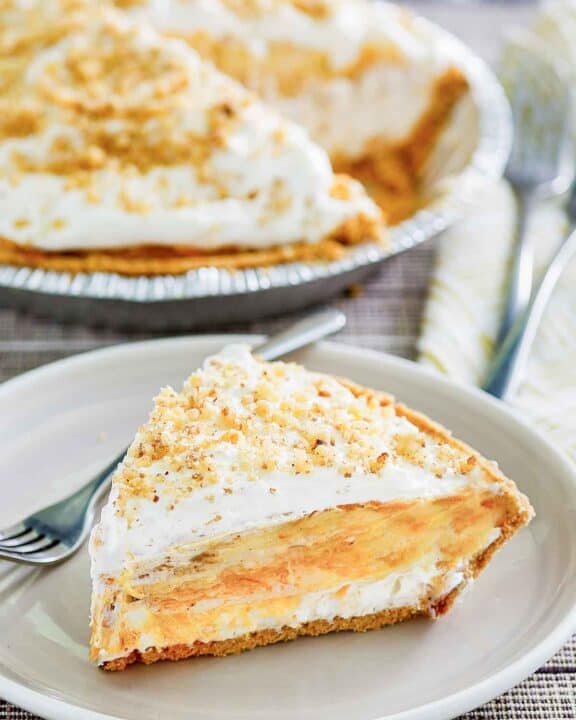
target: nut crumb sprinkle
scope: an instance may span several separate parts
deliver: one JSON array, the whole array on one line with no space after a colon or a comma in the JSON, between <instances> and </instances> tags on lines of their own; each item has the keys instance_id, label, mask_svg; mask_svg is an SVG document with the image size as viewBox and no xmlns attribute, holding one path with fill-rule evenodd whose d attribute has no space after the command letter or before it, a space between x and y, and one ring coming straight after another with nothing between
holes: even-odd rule
<instances>
[{"instance_id":1,"label":"nut crumb sprinkle","mask_svg":"<svg viewBox=\"0 0 576 720\"><path fill-rule=\"evenodd\" d=\"M274 478L280 473L294 477L316 475L315 482L322 482L322 472L337 473L353 482L354 477L376 475L407 466L424 468L433 476L443 477L446 472L465 474L474 471L476 459L437 441L397 414L395 405L389 397L359 388L339 379L310 372L297 365L288 363L263 363L241 347L210 359L186 381L181 393L165 387L159 394L149 420L140 430L115 478L115 483L121 486L120 504L125 504L131 498L165 496L165 503L175 504L200 490L205 502L216 503L233 493L236 486L267 478L269 495L278 493Z\"/></svg>"},{"instance_id":2,"label":"nut crumb sprinkle","mask_svg":"<svg viewBox=\"0 0 576 720\"><path fill-rule=\"evenodd\" d=\"M46 7L36 1L29 6L9 0L0 3L0 141L12 143L10 172L21 174L42 172L65 177L67 189L82 189L88 201L98 202L98 176L110 172L124 174L125 186L118 194L118 204L129 213L147 214L148 204L130 193L130 179L159 167L189 166L195 169L199 177L217 182L210 164L213 153L222 148L241 120L242 113L253 101L252 96L227 78L218 75L181 41L162 37L145 25L132 21L113 8L113 3L92 3L87 0L45 0ZM181 193L172 199L175 208L193 204L193 200Z\"/></svg>"}]
</instances>

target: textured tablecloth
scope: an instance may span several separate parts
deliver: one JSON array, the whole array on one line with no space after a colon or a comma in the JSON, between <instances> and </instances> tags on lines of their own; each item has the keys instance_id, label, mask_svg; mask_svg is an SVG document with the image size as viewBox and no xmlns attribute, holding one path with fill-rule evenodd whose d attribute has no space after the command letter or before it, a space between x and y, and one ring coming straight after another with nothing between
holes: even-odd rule
<instances>
[{"instance_id":1,"label":"textured tablecloth","mask_svg":"<svg viewBox=\"0 0 576 720\"><path fill-rule=\"evenodd\" d=\"M348 325L339 337L341 341L413 358L435 246L431 243L390 261L362 290L358 297L341 298L336 302L347 313ZM113 331L93 330L72 326L67 327L19 315L8 309L0 309L0 380L5 380L27 370L72 354L123 341L148 337L144 335L123 335ZM576 637L544 667L512 691L465 717L471 720L572 720L576 718ZM286 323L286 319L225 328L237 332L269 332ZM0 701L0 720L31 720L33 716Z\"/></svg>"}]
</instances>

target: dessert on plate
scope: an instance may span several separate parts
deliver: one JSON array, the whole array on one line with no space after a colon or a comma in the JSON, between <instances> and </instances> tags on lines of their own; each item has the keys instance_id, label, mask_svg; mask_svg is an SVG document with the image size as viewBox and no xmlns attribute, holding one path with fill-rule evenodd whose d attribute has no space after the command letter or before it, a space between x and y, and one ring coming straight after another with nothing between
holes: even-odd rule
<instances>
[{"instance_id":1,"label":"dessert on plate","mask_svg":"<svg viewBox=\"0 0 576 720\"><path fill-rule=\"evenodd\" d=\"M232 268L260 266L296 259L334 259L349 246L366 241L384 242L382 214L358 181L334 172L326 152L313 142L302 128L283 118L235 80L217 71L182 40L165 36L112 7L72 0L25 3L9 0L0 7L0 69L7 69L0 82L0 263L69 271L113 271L130 275L178 273L204 265Z\"/></svg>"},{"instance_id":2,"label":"dessert on plate","mask_svg":"<svg viewBox=\"0 0 576 720\"><path fill-rule=\"evenodd\" d=\"M163 32L183 38L203 56L253 90L287 116L307 128L313 138L328 151L336 168L360 179L385 210L390 221L399 221L412 213L418 203L419 182L437 138L468 89L467 80L455 62L445 38L421 18L398 6L377 0L116 0L116 4L138 18L146 19Z\"/></svg>"},{"instance_id":3,"label":"dessert on plate","mask_svg":"<svg viewBox=\"0 0 576 720\"><path fill-rule=\"evenodd\" d=\"M91 659L106 670L122 670L132 663L234 653L304 635L318 635L337 630L365 631L420 615L436 617L447 612L461 592L487 564L493 553L533 516L529 502L495 466L434 422L385 394L293 364L262 362L243 346L231 346L210 359L187 379L180 393L168 388L160 392L150 418L139 430L125 458L114 474L111 495L90 540L93 579Z\"/></svg>"}]
</instances>

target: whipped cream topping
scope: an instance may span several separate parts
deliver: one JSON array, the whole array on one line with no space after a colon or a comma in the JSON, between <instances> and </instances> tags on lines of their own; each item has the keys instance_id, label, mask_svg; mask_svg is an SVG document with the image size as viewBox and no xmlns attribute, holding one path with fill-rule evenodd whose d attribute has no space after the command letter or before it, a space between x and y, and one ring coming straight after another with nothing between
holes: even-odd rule
<instances>
[{"instance_id":1,"label":"whipped cream topping","mask_svg":"<svg viewBox=\"0 0 576 720\"><path fill-rule=\"evenodd\" d=\"M406 10L387 3L362 0L345 0L320 4L321 10L314 13L289 0L271 0L259 2L231 3L224 0L144 0L132 7L130 12L149 21L162 31L190 37L199 32L220 39L232 38L257 59L269 57L273 44L281 43L301 50L320 52L326 58L333 74L320 82L316 79L304 80L298 93L283 94L277 86L273 63L262 67L263 76L254 80L253 87L286 116L303 125L330 154L352 158L364 151L368 142L376 138L395 144L406 138L427 107L435 81L451 62L451 53L446 43L442 43L429 25ZM372 47L385 49L382 59L366 62L364 70L348 74L346 70L362 60L362 53Z\"/></svg>"},{"instance_id":2,"label":"whipped cream topping","mask_svg":"<svg viewBox=\"0 0 576 720\"><path fill-rule=\"evenodd\" d=\"M313 3L307 9L306 4L285 0L246 0L240 3L227 0L142 0L128 5L127 9L136 17L147 20L162 31L186 35L204 32L219 38L231 37L241 40L244 46L257 56L266 56L271 43L287 43L326 54L333 70L345 69L356 62L367 45L387 45L403 58L422 61L430 51L422 41L422 24L406 10L390 3L365 0L333 0Z\"/></svg>"},{"instance_id":3,"label":"whipped cream topping","mask_svg":"<svg viewBox=\"0 0 576 720\"><path fill-rule=\"evenodd\" d=\"M381 215L359 184L346 178L335 178L327 154L310 140L305 131L280 117L228 77L217 72L182 41L164 38L152 29L111 10L102 10L82 27L40 51L9 90L2 107L17 106L13 123L0 124L0 236L19 244L54 251L125 247L137 245L182 245L205 251L234 247L263 248L297 242L317 243L360 217L378 223Z\"/></svg>"},{"instance_id":4,"label":"whipped cream topping","mask_svg":"<svg viewBox=\"0 0 576 720\"><path fill-rule=\"evenodd\" d=\"M129 558L135 564L155 562L169 551L172 557L204 546L221 537L259 527L281 523L342 504L444 496L473 485L499 490L499 486L473 459L433 438L396 412L391 399L358 394L332 377L321 375L292 364L262 362L253 357L247 347L233 346L206 361L202 369L192 374L180 394L166 389L158 398L150 421L139 430L128 456L115 475L112 492L92 539L93 574L119 572Z\"/></svg>"}]
</instances>

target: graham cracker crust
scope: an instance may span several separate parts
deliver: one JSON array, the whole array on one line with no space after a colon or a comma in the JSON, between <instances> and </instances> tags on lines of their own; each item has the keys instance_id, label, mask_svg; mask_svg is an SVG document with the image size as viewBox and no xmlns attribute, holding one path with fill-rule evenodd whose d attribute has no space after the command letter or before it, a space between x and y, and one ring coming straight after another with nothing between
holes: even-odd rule
<instances>
[{"instance_id":1,"label":"graham cracker crust","mask_svg":"<svg viewBox=\"0 0 576 720\"><path fill-rule=\"evenodd\" d=\"M377 242L386 248L387 240L385 229L369 217L358 217L347 223L330 237L324 239L317 243L297 243L257 250L236 249L232 248L213 252L202 252L190 247L162 246L143 246L110 250L47 252L31 247L23 247L5 238L0 238L0 264L73 273L108 272L129 276L177 275L203 267L215 267L232 270L269 266L291 262L333 261L342 258L350 248L363 242Z\"/></svg>"},{"instance_id":2,"label":"graham cracker crust","mask_svg":"<svg viewBox=\"0 0 576 720\"><path fill-rule=\"evenodd\" d=\"M295 628L286 626L278 630L268 629L240 636L232 639L207 643L199 642L189 645L183 644L165 648L150 648L143 652L134 651L126 657L104 663L101 667L109 671L122 671L135 662L150 664L163 660L175 661L205 655L221 657L232 654L236 654L262 646L293 640L299 637L310 636L318 636L333 632L345 631L364 632L404 621L414 616L428 614L417 608L404 607L379 612L369 615L346 618L335 617L333 621L319 620L305 623Z\"/></svg>"}]
</instances>

